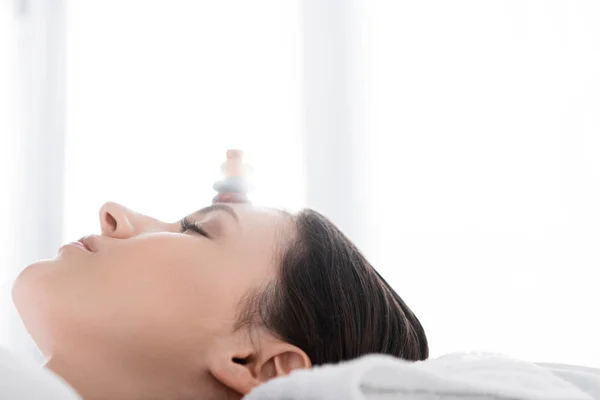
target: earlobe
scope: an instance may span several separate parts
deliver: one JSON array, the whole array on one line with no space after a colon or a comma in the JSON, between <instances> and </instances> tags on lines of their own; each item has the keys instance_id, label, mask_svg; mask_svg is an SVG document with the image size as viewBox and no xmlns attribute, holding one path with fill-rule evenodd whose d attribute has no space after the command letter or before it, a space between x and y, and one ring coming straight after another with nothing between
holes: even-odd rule
<instances>
[{"instance_id":1,"label":"earlobe","mask_svg":"<svg viewBox=\"0 0 600 400\"><path fill-rule=\"evenodd\" d=\"M246 395L255 387L261 383L254 375L251 369L251 366L241 363L236 359L231 359L226 361L222 364L209 367L210 372L215 379L225 386L242 395Z\"/></svg>"}]
</instances>

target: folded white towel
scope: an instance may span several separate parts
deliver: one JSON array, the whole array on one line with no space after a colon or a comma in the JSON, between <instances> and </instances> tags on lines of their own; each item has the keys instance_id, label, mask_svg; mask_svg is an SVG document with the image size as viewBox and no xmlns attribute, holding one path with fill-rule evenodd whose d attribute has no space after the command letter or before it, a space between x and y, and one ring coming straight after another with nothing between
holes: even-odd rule
<instances>
[{"instance_id":1,"label":"folded white towel","mask_svg":"<svg viewBox=\"0 0 600 400\"><path fill-rule=\"evenodd\" d=\"M600 393L600 375L588 374L583 387L577 387L578 380L568 382L562 375L553 373L551 368L490 354L454 354L421 362L410 362L383 355L368 355L352 361L333 365L320 366L307 370L295 371L288 376L271 380L252 391L244 400L411 400L490 400L585 400L600 399L593 395Z\"/></svg>"}]
</instances>

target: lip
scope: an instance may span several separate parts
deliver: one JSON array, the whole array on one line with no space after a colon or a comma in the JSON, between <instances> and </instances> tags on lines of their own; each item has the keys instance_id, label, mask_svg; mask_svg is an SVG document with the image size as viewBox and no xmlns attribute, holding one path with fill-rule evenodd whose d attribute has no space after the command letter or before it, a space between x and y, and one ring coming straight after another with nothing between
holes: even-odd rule
<instances>
[{"instance_id":1,"label":"lip","mask_svg":"<svg viewBox=\"0 0 600 400\"><path fill-rule=\"evenodd\" d=\"M89 235L91 236L85 236L80 239L75 243L77 243L83 246L84 249L90 252L97 252L97 249L95 245L95 240L93 235Z\"/></svg>"},{"instance_id":2,"label":"lip","mask_svg":"<svg viewBox=\"0 0 600 400\"><path fill-rule=\"evenodd\" d=\"M90 252L90 250L80 242L78 241L74 242L71 242L64 245L59 249L59 253L66 249L71 248L75 248L81 251Z\"/></svg>"},{"instance_id":3,"label":"lip","mask_svg":"<svg viewBox=\"0 0 600 400\"><path fill-rule=\"evenodd\" d=\"M66 248L76 248L81 251L96 253L97 249L95 245L93 236L85 236L78 240L64 245L58 250L62 250Z\"/></svg>"}]
</instances>

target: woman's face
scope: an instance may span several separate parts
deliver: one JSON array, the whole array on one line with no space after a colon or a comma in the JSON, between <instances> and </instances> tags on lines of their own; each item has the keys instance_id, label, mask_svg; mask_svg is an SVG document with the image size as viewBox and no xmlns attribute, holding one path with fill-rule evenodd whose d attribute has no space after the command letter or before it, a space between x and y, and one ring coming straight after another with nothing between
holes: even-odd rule
<instances>
[{"instance_id":1,"label":"woman's face","mask_svg":"<svg viewBox=\"0 0 600 400\"><path fill-rule=\"evenodd\" d=\"M211 206L189 215L186 219L207 236L190 229L181 233L181 222L167 223L135 212L115 203L107 203L100 210L101 235L88 237L82 240L84 244L71 244L62 247L54 259L41 261L26 267L15 283L13 295L16 306L28 330L45 356L96 346L104 351L121 351L145 353L151 348L153 357L158 359L162 356L202 357L202 353L208 351L215 339L231 333L241 299L252 290L263 286L276 276L278 253L292 230L292 219L283 212L244 205L222 204Z\"/></svg>"}]
</instances>

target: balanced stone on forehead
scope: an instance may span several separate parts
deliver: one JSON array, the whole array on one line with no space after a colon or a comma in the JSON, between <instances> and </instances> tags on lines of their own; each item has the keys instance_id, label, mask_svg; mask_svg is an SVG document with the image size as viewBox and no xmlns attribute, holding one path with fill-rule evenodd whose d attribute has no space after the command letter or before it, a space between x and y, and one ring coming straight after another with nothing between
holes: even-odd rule
<instances>
[{"instance_id":1,"label":"balanced stone on forehead","mask_svg":"<svg viewBox=\"0 0 600 400\"><path fill-rule=\"evenodd\" d=\"M231 176L233 177L228 177L214 183L213 185L213 189L218 192L226 192L247 193L250 188L247 180L242 177L238 176Z\"/></svg>"},{"instance_id":2,"label":"balanced stone on forehead","mask_svg":"<svg viewBox=\"0 0 600 400\"><path fill-rule=\"evenodd\" d=\"M214 183L213 187L218 193L213 199L213 203L245 203L249 202L246 193L251 190L251 186L248 181L249 167L243 163L243 152L240 150L228 150L226 154L226 160L221 166L221 171L224 178Z\"/></svg>"},{"instance_id":3,"label":"balanced stone on forehead","mask_svg":"<svg viewBox=\"0 0 600 400\"><path fill-rule=\"evenodd\" d=\"M226 153L226 158L229 159L242 159L243 157L243 151L239 149L228 149Z\"/></svg>"}]
</instances>

